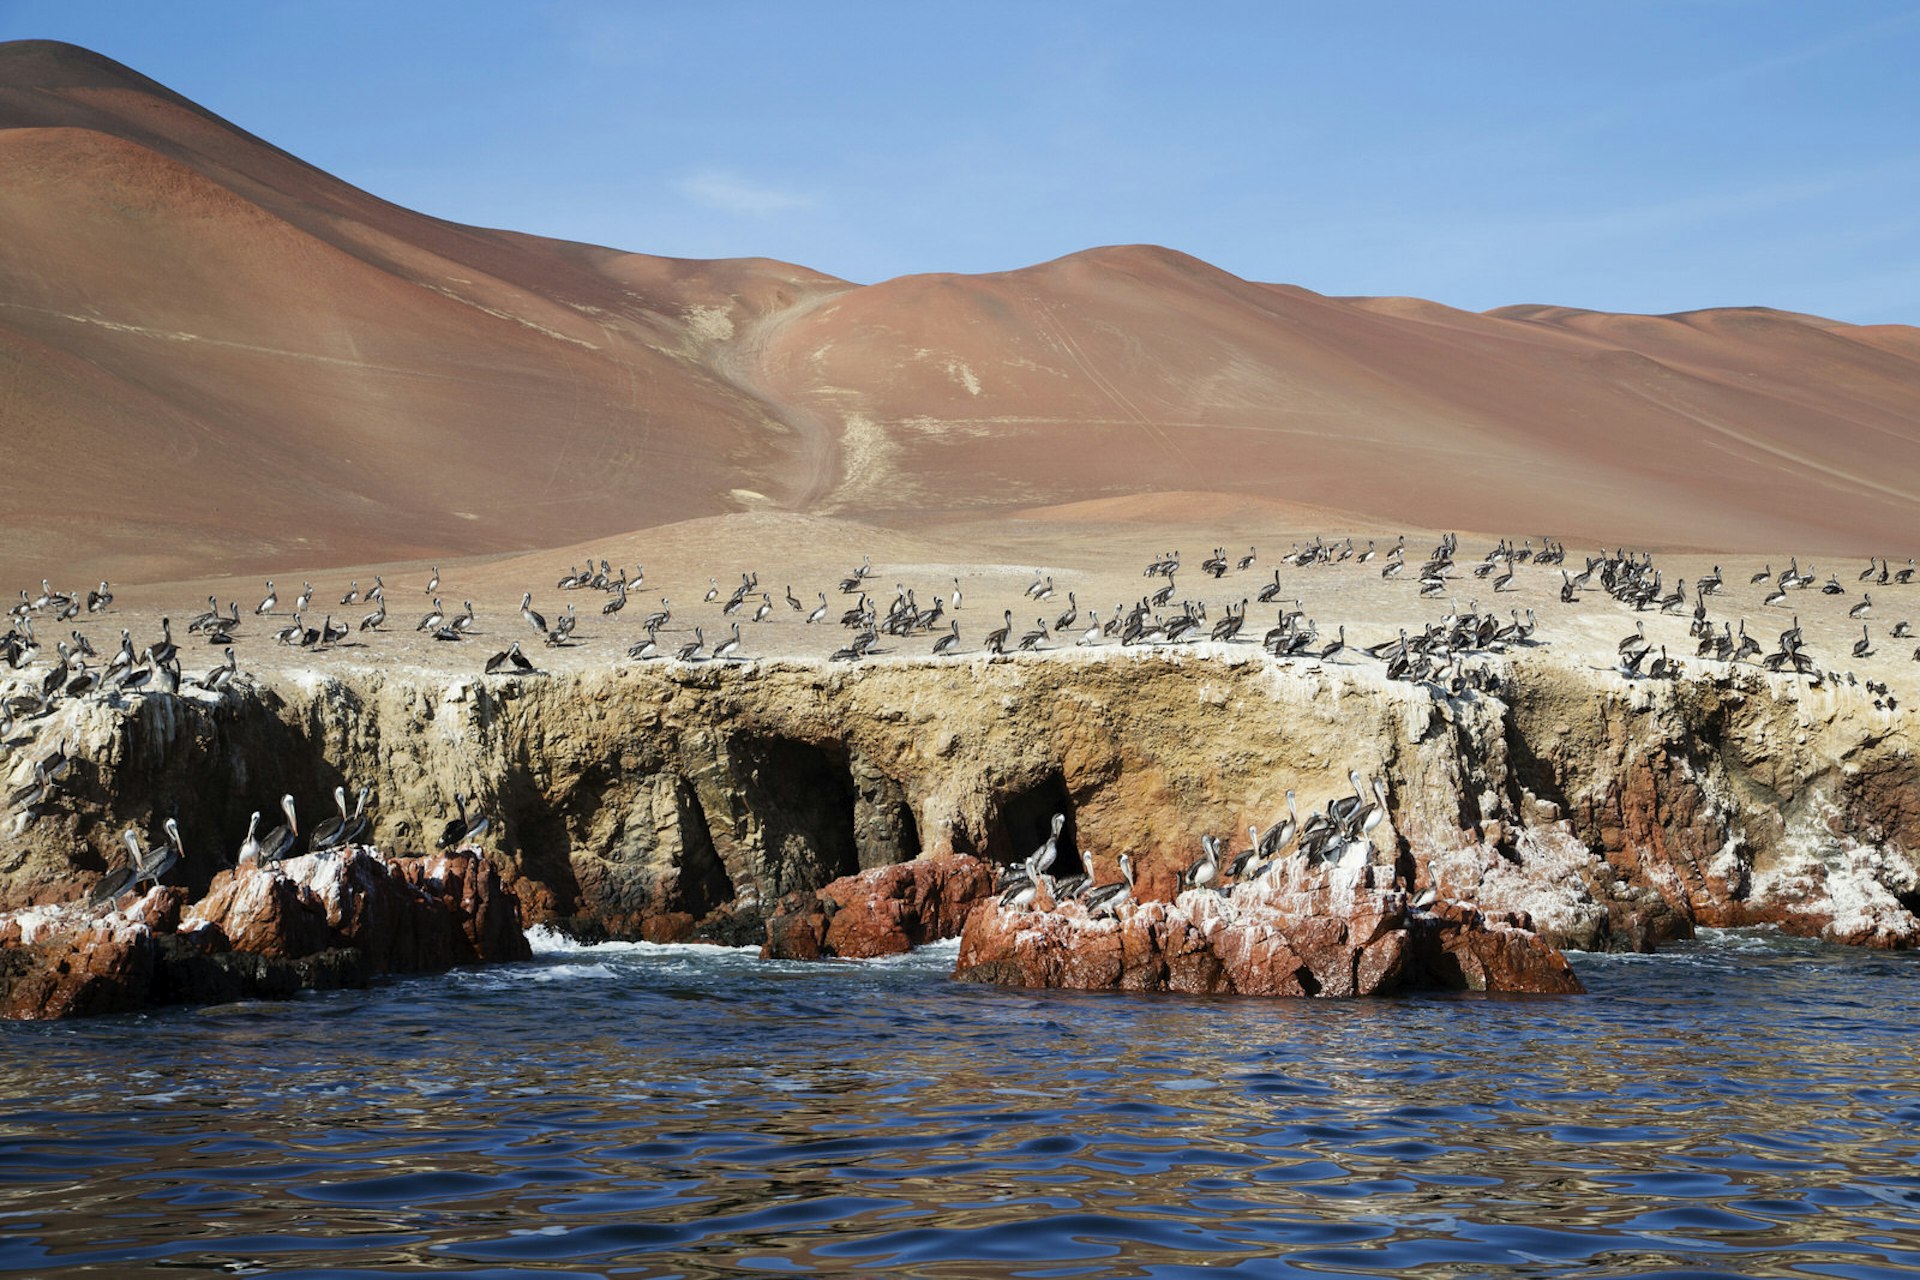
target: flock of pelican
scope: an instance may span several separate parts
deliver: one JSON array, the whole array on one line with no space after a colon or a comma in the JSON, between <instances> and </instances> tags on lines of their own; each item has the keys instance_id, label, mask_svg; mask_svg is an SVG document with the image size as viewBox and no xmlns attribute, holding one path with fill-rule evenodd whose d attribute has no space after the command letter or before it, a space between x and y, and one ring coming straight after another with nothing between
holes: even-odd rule
<instances>
[{"instance_id":1,"label":"flock of pelican","mask_svg":"<svg viewBox=\"0 0 1920 1280\"><path fill-rule=\"evenodd\" d=\"M1385 779L1349 772L1350 794L1336 796L1302 820L1297 812L1295 791L1286 791L1286 814L1267 827L1249 826L1246 848L1229 853L1227 842L1208 834L1201 837L1202 853L1180 875L1180 889L1224 892L1227 884L1254 885L1272 880L1289 862L1310 868L1356 866L1370 859L1373 833L1389 815ZM1050 872L1059 860L1066 815L1055 813L1048 837L1026 859L1005 869L996 885L1002 909L1030 909L1042 899L1054 906L1078 901L1092 918L1122 914L1137 888L1132 856L1124 852L1117 858L1120 880L1098 883L1087 872L1056 878ZM1084 852L1079 853L1081 866L1089 865Z\"/></svg>"},{"instance_id":2,"label":"flock of pelican","mask_svg":"<svg viewBox=\"0 0 1920 1280\"><path fill-rule=\"evenodd\" d=\"M751 629L782 619L840 635L827 648L830 663L858 663L921 640L932 657L1010 656L1051 650L1255 643L1276 662L1380 663L1386 679L1422 683L1440 697L1503 693L1508 676L1494 658L1539 643L1536 610L1458 605L1459 591L1481 583L1491 597L1510 592L1526 566L1558 573L1562 604L1600 591L1636 614L1687 615L1695 660L1754 665L1819 686L1860 686L1859 678L1815 657L1799 624L1799 598L1846 597L1846 617L1862 627L1851 658L1871 660L1884 642L1913 639L1912 625L1902 618L1875 637L1875 611L1915 582L1915 562L1894 571L1886 558L1872 557L1852 588L1793 559L1778 573L1769 564L1746 580L1758 618L1773 610L1791 618L1770 649L1749 634L1747 615L1724 610L1734 593L1718 567L1691 582L1668 577L1650 553L1619 550L1589 556L1577 572L1568 565L1564 546L1551 538L1498 543L1474 561L1461 556L1457 535L1446 534L1417 562L1401 536L1390 546L1317 536L1262 568L1256 547L1235 555L1218 546L1198 566L1202 584L1249 583L1222 601L1184 591L1180 552L1157 553L1143 566L1141 594L1104 611L1082 605L1078 589L1043 571L968 645L961 625L964 597L958 577L931 589L896 582L890 598L879 590L871 557L807 597L788 584L777 598L750 569L728 588L713 574L696 607L679 613L665 595L639 619L640 637L623 647L627 661L682 663L745 662ZM213 597L187 621L184 640L220 649L222 659L191 678L170 615L160 618L159 634L141 644L125 626L105 661L79 623L104 620L116 611L109 582L83 592L57 590L46 578L7 611L0 660L17 675L0 701L0 759L33 742L35 724L70 700L212 695L248 682L236 650L251 639L317 655L358 636L368 646L389 624L388 586L376 575L366 590L354 579L314 627L316 587L306 580L286 608L272 579L249 612ZM1445 616L1372 644L1350 643L1343 623L1329 637L1288 586L1339 566L1409 583L1419 599L1455 596ZM483 661L485 678L544 676L526 648L563 649L582 644L580 606L570 599L550 620L527 589L517 612L526 632ZM590 557L555 582L558 593L599 593L598 614L610 626L647 582L643 566L629 571ZM53 805L73 768L65 739L35 760L7 797L8 808L31 816ZM472 601L447 609L436 565L418 590L430 603L412 631L454 646L486 633ZM1679 678L1686 664L1636 621L1610 670L1626 680ZM128 884L153 880L182 853L174 833L148 847L129 831ZM286 822L263 837L251 829L241 853L267 862L294 852L298 830L290 799L282 800ZM341 791L337 815L308 836L346 841L365 830L366 793L350 812ZM1297 831L1303 855L1325 857L1315 838L1344 830L1331 807L1320 825ZM1243 878L1247 864L1204 854L1193 874ZM1875 707L1893 713L1899 701L1883 680L1863 681ZM1250 625L1255 606L1273 609L1271 626ZM1015 607L1033 615L1032 627L1016 625ZM49 647L43 633L67 631Z\"/></svg>"}]
</instances>

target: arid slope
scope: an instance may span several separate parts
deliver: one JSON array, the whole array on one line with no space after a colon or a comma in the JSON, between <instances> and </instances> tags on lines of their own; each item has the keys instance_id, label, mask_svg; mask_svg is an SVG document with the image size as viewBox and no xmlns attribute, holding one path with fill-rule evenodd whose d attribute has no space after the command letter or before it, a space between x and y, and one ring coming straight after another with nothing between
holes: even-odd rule
<instances>
[{"instance_id":1,"label":"arid slope","mask_svg":"<svg viewBox=\"0 0 1920 1280\"><path fill-rule=\"evenodd\" d=\"M445 223L389 205L313 169L109 61L67 46L20 42L0 47L0 444L33 482L10 487L0 521L8 565L87 562L129 576L311 559L328 562L525 548L753 504L749 490L779 490L787 435L774 417L704 366L701 336L837 281L773 262L681 263Z\"/></svg>"},{"instance_id":2,"label":"arid slope","mask_svg":"<svg viewBox=\"0 0 1920 1280\"><path fill-rule=\"evenodd\" d=\"M452 224L396 207L325 174L112 61L68 45L0 43L0 450L13 480L0 507L0 583L100 574L129 580L528 551L727 512L772 508L927 528L1091 501L1177 509L1188 523L1249 496L1391 527L1460 529L1629 545L1828 554L1882 552L1920 524L1920 332L1755 309L1628 317L1529 305L1475 315L1412 299L1343 299L1242 279L1165 248L1106 247L1005 274L911 276L864 287L766 259L683 262Z\"/></svg>"}]
</instances>

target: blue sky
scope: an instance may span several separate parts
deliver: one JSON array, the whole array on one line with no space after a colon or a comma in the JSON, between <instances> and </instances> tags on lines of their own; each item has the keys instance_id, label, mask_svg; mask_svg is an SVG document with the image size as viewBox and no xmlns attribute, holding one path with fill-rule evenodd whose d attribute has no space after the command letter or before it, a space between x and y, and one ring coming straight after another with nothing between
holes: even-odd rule
<instances>
[{"instance_id":1,"label":"blue sky","mask_svg":"<svg viewBox=\"0 0 1920 1280\"><path fill-rule=\"evenodd\" d=\"M284 148L378 195L439 216L672 256L776 256L865 283L909 272L1010 269L1102 243L1168 244L1244 276L1336 293L1412 294L1471 309L1532 301L1645 313L1754 303L1866 322L1920 320L1920 3L1746 3L1741 0L1374 4L816 3L151 3L0 0L0 36L70 39L123 61Z\"/></svg>"}]
</instances>

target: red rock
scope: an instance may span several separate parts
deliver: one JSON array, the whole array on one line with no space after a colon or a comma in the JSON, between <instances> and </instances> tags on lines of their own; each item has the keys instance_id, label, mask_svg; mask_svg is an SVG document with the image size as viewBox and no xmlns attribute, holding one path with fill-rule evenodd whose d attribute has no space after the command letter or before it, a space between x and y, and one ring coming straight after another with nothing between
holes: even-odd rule
<instances>
[{"instance_id":1,"label":"red rock","mask_svg":"<svg viewBox=\"0 0 1920 1280\"><path fill-rule=\"evenodd\" d=\"M275 958L295 959L327 949L331 936L323 903L310 889L271 868L250 865L216 874L207 895L193 907L190 919L220 928L233 950Z\"/></svg>"},{"instance_id":2,"label":"red rock","mask_svg":"<svg viewBox=\"0 0 1920 1280\"><path fill-rule=\"evenodd\" d=\"M826 914L818 899L812 895L791 895L767 922L767 936L761 952L762 958L805 960L818 960L826 957L825 938L828 923Z\"/></svg>"},{"instance_id":3,"label":"red rock","mask_svg":"<svg viewBox=\"0 0 1920 1280\"><path fill-rule=\"evenodd\" d=\"M1467 907L1451 907L1436 914L1416 914L1399 890L1375 886L1373 869L1348 874L1299 870L1291 878L1220 894L1190 890L1172 903L1146 902L1124 908L1119 918L1091 918L1077 902L1053 910L1003 909L992 899L978 905L967 920L954 976L963 980L1027 986L1300 996L1378 995L1410 987L1435 986L1495 991L1576 992L1582 989L1565 959L1530 931L1524 919L1487 918Z\"/></svg>"},{"instance_id":4,"label":"red rock","mask_svg":"<svg viewBox=\"0 0 1920 1280\"><path fill-rule=\"evenodd\" d=\"M995 867L970 855L946 854L885 866L835 880L812 895L791 895L769 921L763 956L788 959L869 958L904 953L912 947L960 934L974 905L994 894Z\"/></svg>"},{"instance_id":5,"label":"red rock","mask_svg":"<svg viewBox=\"0 0 1920 1280\"><path fill-rule=\"evenodd\" d=\"M396 859L392 864L402 879L424 895L430 904L446 915L453 925L454 963L462 964L525 960L532 954L521 924L520 905L492 862L479 852L463 850L429 857Z\"/></svg>"},{"instance_id":6,"label":"red rock","mask_svg":"<svg viewBox=\"0 0 1920 1280\"><path fill-rule=\"evenodd\" d=\"M55 933L27 945L10 947L0 954L0 1016L16 1019L50 1019L126 1012L143 1006L153 970L154 952L149 929L117 916L75 931Z\"/></svg>"},{"instance_id":7,"label":"red rock","mask_svg":"<svg viewBox=\"0 0 1920 1280\"><path fill-rule=\"evenodd\" d=\"M1425 985L1498 992L1578 993L1584 990L1564 956L1541 942L1522 913L1496 913L1484 914L1466 903L1442 902L1416 920L1410 964Z\"/></svg>"},{"instance_id":8,"label":"red rock","mask_svg":"<svg viewBox=\"0 0 1920 1280\"><path fill-rule=\"evenodd\" d=\"M432 970L468 963L528 958L517 900L484 856L471 851L390 861L358 848L296 858L269 868L252 865L218 874L205 899L188 907L184 890L164 885L110 913L81 903L27 909L0 918L0 1016L42 1018L121 1012L159 1002L287 995L304 988L360 984L381 973Z\"/></svg>"}]
</instances>

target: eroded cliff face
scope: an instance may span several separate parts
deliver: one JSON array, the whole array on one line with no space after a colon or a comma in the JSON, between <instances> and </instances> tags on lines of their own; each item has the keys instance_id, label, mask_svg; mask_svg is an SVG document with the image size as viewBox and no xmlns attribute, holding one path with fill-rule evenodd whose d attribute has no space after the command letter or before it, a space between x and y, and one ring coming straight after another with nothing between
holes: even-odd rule
<instances>
[{"instance_id":1,"label":"eroded cliff face","mask_svg":"<svg viewBox=\"0 0 1920 1280\"><path fill-rule=\"evenodd\" d=\"M400 852L428 846L463 791L496 820L492 843L532 922L551 922L583 936L759 940L761 906L854 871L952 851L1013 862L1038 845L1054 812L1068 815L1063 850L1078 850L1099 880L1114 880L1118 854L1132 852L1143 899L1166 898L1208 831L1244 848L1246 826L1273 822L1294 789L1302 814L1349 790L1349 770L1386 778L1390 820L1374 833L1374 859L1408 886L1492 911L1526 911L1545 938L1565 948L1648 947L1701 926L1764 922L1844 942L1906 947L1920 938L1920 773L1905 735L1860 694L1709 663L1684 682L1634 682L1538 651L1516 658L1505 698L1385 682L1372 666L1285 669L1246 649L1204 647L1021 659L883 660L860 664L629 665L590 675L508 680L365 670L213 695L65 705L5 762L13 787L63 734L74 762L59 798L0 829L0 906L59 900L83 893L116 858L120 831L177 816L190 854L176 875L201 890L239 843L253 809L271 814L282 791L294 793L305 822L327 816L336 783L374 787L374 843ZM1054 872L1078 870L1069 852Z\"/></svg>"}]
</instances>

